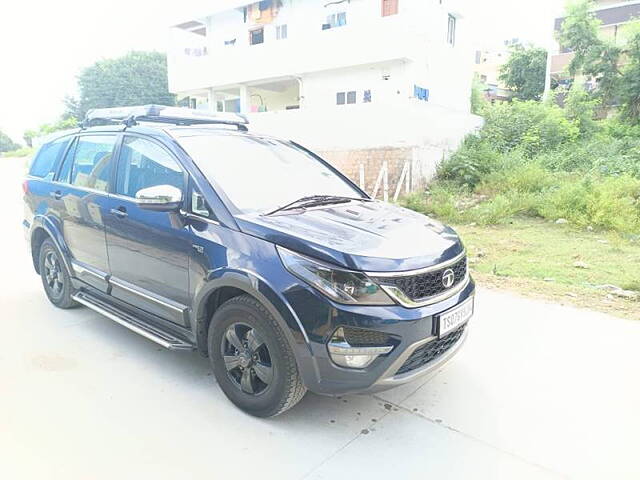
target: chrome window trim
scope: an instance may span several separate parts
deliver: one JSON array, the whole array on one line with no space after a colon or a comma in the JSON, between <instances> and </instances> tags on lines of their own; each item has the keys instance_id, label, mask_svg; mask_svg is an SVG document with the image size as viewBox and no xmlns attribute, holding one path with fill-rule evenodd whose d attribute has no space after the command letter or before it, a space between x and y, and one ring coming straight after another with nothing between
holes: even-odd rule
<instances>
[{"instance_id":1,"label":"chrome window trim","mask_svg":"<svg viewBox=\"0 0 640 480\"><path fill-rule=\"evenodd\" d=\"M182 314L183 314L187 307L182 305L175 305L159 298L155 296L150 293L143 292L132 286L130 286L119 280L115 278L111 277L108 281L112 285L125 290L146 299L154 302L171 309Z\"/></svg>"},{"instance_id":2,"label":"chrome window trim","mask_svg":"<svg viewBox=\"0 0 640 480\"><path fill-rule=\"evenodd\" d=\"M64 182L61 182L56 180L49 182L54 185L59 185L68 188L80 190L89 193L98 194L104 196L110 196L108 191L101 190L85 187L79 186Z\"/></svg>"},{"instance_id":3,"label":"chrome window trim","mask_svg":"<svg viewBox=\"0 0 640 480\"><path fill-rule=\"evenodd\" d=\"M185 210L180 210L179 212L183 217L200 221L218 226L222 225L217 221L212 219L211 219L192 213Z\"/></svg>"},{"instance_id":4,"label":"chrome window trim","mask_svg":"<svg viewBox=\"0 0 640 480\"><path fill-rule=\"evenodd\" d=\"M464 250L459 254L453 258L444 262L434 265L415 270L392 272L365 272L367 276L380 278L389 277L398 277L413 276L422 274L441 269L451 265L457 262L466 256L466 250Z\"/></svg>"}]
</instances>

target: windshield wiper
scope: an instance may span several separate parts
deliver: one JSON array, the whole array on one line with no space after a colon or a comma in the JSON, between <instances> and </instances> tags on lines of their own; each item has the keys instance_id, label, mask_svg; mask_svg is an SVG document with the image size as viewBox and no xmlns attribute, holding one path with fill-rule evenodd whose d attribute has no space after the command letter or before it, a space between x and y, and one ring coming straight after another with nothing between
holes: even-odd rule
<instances>
[{"instance_id":1,"label":"windshield wiper","mask_svg":"<svg viewBox=\"0 0 640 480\"><path fill-rule=\"evenodd\" d=\"M351 197L327 195L314 195L310 196L306 196L289 203L265 214L266 217L282 211L298 209L302 209L310 207L334 204L345 203L353 201L370 201L370 199L358 197Z\"/></svg>"}]
</instances>

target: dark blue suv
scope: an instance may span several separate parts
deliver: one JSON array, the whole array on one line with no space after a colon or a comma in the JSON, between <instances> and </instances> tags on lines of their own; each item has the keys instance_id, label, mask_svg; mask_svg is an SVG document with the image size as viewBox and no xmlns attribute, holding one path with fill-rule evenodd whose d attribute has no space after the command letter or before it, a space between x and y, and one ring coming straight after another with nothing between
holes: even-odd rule
<instances>
[{"instance_id":1,"label":"dark blue suv","mask_svg":"<svg viewBox=\"0 0 640 480\"><path fill-rule=\"evenodd\" d=\"M372 199L328 163L296 143L249 133L243 116L204 114L189 109L150 106L90 111L81 129L48 140L40 149L25 181L25 229L35 267L51 302L62 309L82 304L167 348L199 351L209 358L220 387L232 402L254 416L274 416L295 405L308 389L321 394L377 391L403 383L436 370L457 351L465 339L467 323L473 312L474 282L470 279L464 247L453 230L423 215Z\"/></svg>"}]
</instances>

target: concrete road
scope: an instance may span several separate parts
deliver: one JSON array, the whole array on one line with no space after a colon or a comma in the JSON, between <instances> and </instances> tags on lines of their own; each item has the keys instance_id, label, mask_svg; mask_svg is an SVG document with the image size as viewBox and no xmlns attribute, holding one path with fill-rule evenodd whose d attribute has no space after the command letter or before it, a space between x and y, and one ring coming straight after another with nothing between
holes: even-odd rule
<instances>
[{"instance_id":1,"label":"concrete road","mask_svg":"<svg viewBox=\"0 0 640 480\"><path fill-rule=\"evenodd\" d=\"M59 311L48 303L28 260L21 235L21 163L0 158L1 252L0 298L4 342L0 352L0 479L182 479L203 478L354 479L465 479L640 478L640 323L599 314L520 298L510 294L480 289L469 340L458 357L432 378L374 396L323 397L310 394L292 411L272 420L259 420L246 415L231 406L215 383L206 360L196 354L167 351L86 309Z\"/></svg>"}]
</instances>

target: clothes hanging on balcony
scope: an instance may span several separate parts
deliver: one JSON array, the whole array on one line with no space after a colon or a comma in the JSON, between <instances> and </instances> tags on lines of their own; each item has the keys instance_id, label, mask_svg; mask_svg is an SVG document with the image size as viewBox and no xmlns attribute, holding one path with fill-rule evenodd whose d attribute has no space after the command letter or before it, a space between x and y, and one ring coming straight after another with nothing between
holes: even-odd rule
<instances>
[{"instance_id":1,"label":"clothes hanging on balcony","mask_svg":"<svg viewBox=\"0 0 640 480\"><path fill-rule=\"evenodd\" d=\"M414 97L420 99L418 100L427 101L429 100L429 93L430 95L429 89L424 88L417 85L414 85Z\"/></svg>"},{"instance_id":2,"label":"clothes hanging on balcony","mask_svg":"<svg viewBox=\"0 0 640 480\"><path fill-rule=\"evenodd\" d=\"M276 0L265 0L248 5L248 17L253 23L260 24L269 24L274 21L278 14L280 2Z\"/></svg>"}]
</instances>

